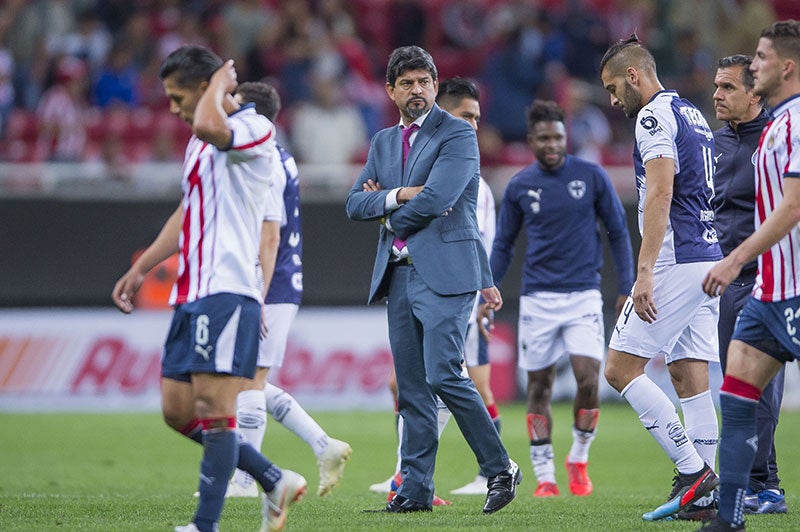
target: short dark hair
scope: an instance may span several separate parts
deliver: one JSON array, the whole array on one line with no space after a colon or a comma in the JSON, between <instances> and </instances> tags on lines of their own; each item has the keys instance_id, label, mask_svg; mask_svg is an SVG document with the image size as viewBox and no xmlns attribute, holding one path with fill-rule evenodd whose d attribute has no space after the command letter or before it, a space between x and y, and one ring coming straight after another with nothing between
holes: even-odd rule
<instances>
[{"instance_id":1,"label":"short dark hair","mask_svg":"<svg viewBox=\"0 0 800 532\"><path fill-rule=\"evenodd\" d=\"M769 39L777 52L782 57L789 56L795 59L800 59L800 23L796 20L790 19L775 22L762 30L760 37Z\"/></svg>"},{"instance_id":2,"label":"short dark hair","mask_svg":"<svg viewBox=\"0 0 800 532\"><path fill-rule=\"evenodd\" d=\"M175 50L164 59L160 68L159 77L163 80L174 75L176 84L182 87L195 87L204 81L208 81L216 70L223 65L222 59L209 49L201 46L193 45L184 45Z\"/></svg>"},{"instance_id":3,"label":"short dark hair","mask_svg":"<svg viewBox=\"0 0 800 532\"><path fill-rule=\"evenodd\" d=\"M390 56L387 67L386 76L386 81L388 85L393 86L400 75L407 71L414 70L427 70L435 82L438 76L437 70L430 53L418 46L413 45L396 48Z\"/></svg>"},{"instance_id":4,"label":"short dark hair","mask_svg":"<svg viewBox=\"0 0 800 532\"><path fill-rule=\"evenodd\" d=\"M528 131L532 132L536 124L540 122L565 122L565 111L554 101L536 99L527 110L527 117Z\"/></svg>"},{"instance_id":5,"label":"short dark hair","mask_svg":"<svg viewBox=\"0 0 800 532\"><path fill-rule=\"evenodd\" d=\"M254 102L257 112L274 122L281 108L281 102L280 97L276 89L270 84L263 82L243 82L236 87L233 95L240 95L243 102L247 103Z\"/></svg>"},{"instance_id":6,"label":"short dark hair","mask_svg":"<svg viewBox=\"0 0 800 532\"><path fill-rule=\"evenodd\" d=\"M480 101L480 94L477 85L470 79L459 77L454 77L440 81L436 101L440 106L449 107L456 107L465 98L470 98L476 101Z\"/></svg>"},{"instance_id":7,"label":"short dark hair","mask_svg":"<svg viewBox=\"0 0 800 532\"><path fill-rule=\"evenodd\" d=\"M736 66L741 67L741 81L746 90L749 91L754 88L754 78L752 73L749 68L752 63L753 58L750 56L742 54L736 54L734 55L724 57L718 60L717 64L717 68L730 68Z\"/></svg>"},{"instance_id":8,"label":"short dark hair","mask_svg":"<svg viewBox=\"0 0 800 532\"><path fill-rule=\"evenodd\" d=\"M601 74L606 67L610 68L613 75L617 75L621 67L625 67L633 65L640 69L648 70L655 74L656 70L655 60L650 52L640 42L637 35L634 33L626 39L621 39L607 50L601 60L600 67Z\"/></svg>"}]
</instances>

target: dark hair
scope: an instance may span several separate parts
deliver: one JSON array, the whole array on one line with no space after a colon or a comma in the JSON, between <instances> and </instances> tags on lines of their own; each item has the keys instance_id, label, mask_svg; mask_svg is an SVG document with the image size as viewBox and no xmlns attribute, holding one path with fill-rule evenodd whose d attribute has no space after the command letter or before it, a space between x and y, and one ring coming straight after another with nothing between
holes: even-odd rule
<instances>
[{"instance_id":1,"label":"dark hair","mask_svg":"<svg viewBox=\"0 0 800 532\"><path fill-rule=\"evenodd\" d=\"M600 64L600 72L602 73L607 66L612 69L612 74L616 74L624 62L626 67L632 65L640 69L649 70L655 75L656 69L655 61L652 55L640 42L637 35L634 33L626 39L622 39L610 47L605 53Z\"/></svg>"},{"instance_id":2,"label":"dark hair","mask_svg":"<svg viewBox=\"0 0 800 532\"><path fill-rule=\"evenodd\" d=\"M533 132L535 124L541 122L565 122L565 112L556 102L547 100L535 100L527 110L527 117L528 131Z\"/></svg>"},{"instance_id":3,"label":"dark hair","mask_svg":"<svg viewBox=\"0 0 800 532\"><path fill-rule=\"evenodd\" d=\"M257 112L274 122L281 108L281 103L279 95L277 91L272 85L262 82L243 82L236 87L233 95L240 95L244 103L254 103Z\"/></svg>"},{"instance_id":4,"label":"dark hair","mask_svg":"<svg viewBox=\"0 0 800 532\"><path fill-rule=\"evenodd\" d=\"M454 77L440 81L436 102L441 106L448 107L455 107L465 98L469 98L480 101L480 94L477 85L472 80L459 77Z\"/></svg>"},{"instance_id":5,"label":"dark hair","mask_svg":"<svg viewBox=\"0 0 800 532\"><path fill-rule=\"evenodd\" d=\"M181 87L194 87L205 81L209 81L213 73L223 65L223 61L209 49L201 46L193 45L184 45L169 54L163 61L158 75L162 80L174 75L176 84Z\"/></svg>"},{"instance_id":6,"label":"dark hair","mask_svg":"<svg viewBox=\"0 0 800 532\"><path fill-rule=\"evenodd\" d=\"M749 68L752 62L753 57L742 54L736 54L734 55L724 57L718 60L717 64L717 68L729 68L735 66L740 66L742 71L741 74L741 81L747 92L754 88L754 80L753 75Z\"/></svg>"},{"instance_id":7,"label":"dark hair","mask_svg":"<svg viewBox=\"0 0 800 532\"><path fill-rule=\"evenodd\" d=\"M400 75L407 71L414 70L425 70L429 72L433 80L437 80L438 74L437 70L430 53L418 46L406 46L395 49L392 53L388 62L386 74L386 81L388 85L393 86Z\"/></svg>"},{"instance_id":8,"label":"dark hair","mask_svg":"<svg viewBox=\"0 0 800 532\"><path fill-rule=\"evenodd\" d=\"M762 30L760 37L769 39L773 46L780 56L789 56L795 59L800 59L800 22L792 19L775 22L769 26Z\"/></svg>"}]
</instances>

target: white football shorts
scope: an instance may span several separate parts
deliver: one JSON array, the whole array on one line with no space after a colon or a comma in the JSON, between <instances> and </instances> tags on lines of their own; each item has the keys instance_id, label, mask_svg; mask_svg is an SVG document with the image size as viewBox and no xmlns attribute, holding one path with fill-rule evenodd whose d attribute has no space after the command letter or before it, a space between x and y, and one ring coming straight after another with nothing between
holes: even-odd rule
<instances>
[{"instance_id":1,"label":"white football shorts","mask_svg":"<svg viewBox=\"0 0 800 532\"><path fill-rule=\"evenodd\" d=\"M278 304L266 304L264 310L264 315L268 331L266 338L260 340L258 355L257 366L264 368L278 368L282 366L286 349L290 327L299 309L299 305L290 303L280 303Z\"/></svg>"},{"instance_id":2,"label":"white football shorts","mask_svg":"<svg viewBox=\"0 0 800 532\"><path fill-rule=\"evenodd\" d=\"M649 324L640 319L633 310L633 300L629 297L618 319L611 336L609 347L618 351L646 358L652 358L663 353L667 364L682 359L694 359L715 362L719 361L717 325L719 314L719 298L711 298L702 291L701 284L706 274L716 262L700 262L696 263L657 266L654 270L654 282L653 295L657 313L656 320Z\"/></svg>"},{"instance_id":3,"label":"white football shorts","mask_svg":"<svg viewBox=\"0 0 800 532\"><path fill-rule=\"evenodd\" d=\"M518 336L519 368L528 371L536 371L552 366L564 355L577 355L590 357L602 361L605 353L605 343L602 310L602 297L599 290L590 290L564 293L556 292L536 292L520 297Z\"/></svg>"}]
</instances>

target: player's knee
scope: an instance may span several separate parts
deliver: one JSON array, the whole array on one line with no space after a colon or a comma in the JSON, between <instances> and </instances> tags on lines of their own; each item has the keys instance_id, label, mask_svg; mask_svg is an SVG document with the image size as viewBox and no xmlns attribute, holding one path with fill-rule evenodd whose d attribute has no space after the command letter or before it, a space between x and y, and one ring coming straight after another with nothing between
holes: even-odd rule
<instances>
[{"instance_id":1,"label":"player's knee","mask_svg":"<svg viewBox=\"0 0 800 532\"><path fill-rule=\"evenodd\" d=\"M624 380L620 374L613 365L607 364L604 370L604 376L609 385L613 388L618 392L622 391L627 383Z\"/></svg>"}]
</instances>

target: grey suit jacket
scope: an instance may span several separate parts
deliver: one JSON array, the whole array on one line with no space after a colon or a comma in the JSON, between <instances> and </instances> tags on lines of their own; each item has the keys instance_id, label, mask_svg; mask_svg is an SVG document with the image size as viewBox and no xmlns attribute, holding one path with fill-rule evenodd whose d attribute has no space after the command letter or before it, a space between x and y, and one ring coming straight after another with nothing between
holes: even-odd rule
<instances>
[{"instance_id":1,"label":"grey suit jacket","mask_svg":"<svg viewBox=\"0 0 800 532\"><path fill-rule=\"evenodd\" d=\"M387 271L394 235L406 239L410 257L416 270L430 289L443 296L473 292L493 285L492 275L478 229L476 215L477 192L479 175L479 155L476 134L467 122L449 115L435 104L417 134L402 171L402 140L399 125L379 131L372 139L366 165L349 193L346 205L347 215L351 220L368 221L388 218L394 233L381 224L368 303L375 302L388 295ZM385 211L385 198L390 190L398 187L424 185L423 191L391 214ZM378 192L364 192L362 186L368 179L379 182L383 189ZM447 217L442 214L452 208Z\"/></svg>"}]
</instances>

